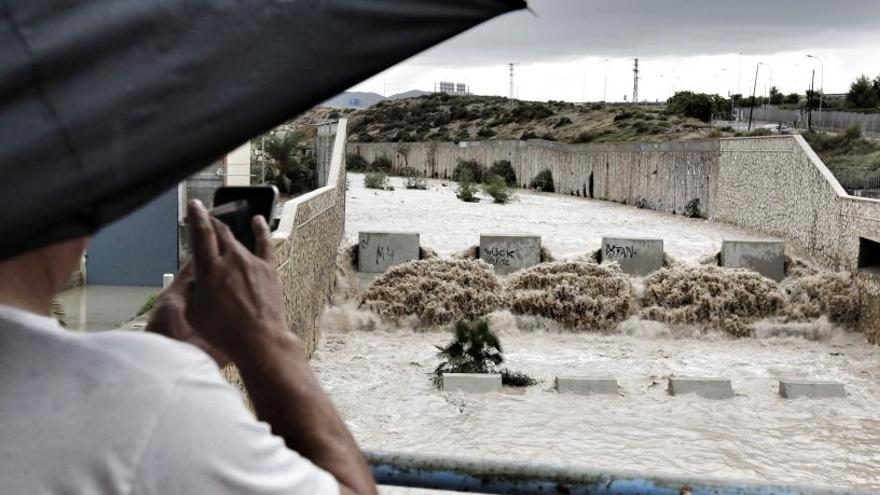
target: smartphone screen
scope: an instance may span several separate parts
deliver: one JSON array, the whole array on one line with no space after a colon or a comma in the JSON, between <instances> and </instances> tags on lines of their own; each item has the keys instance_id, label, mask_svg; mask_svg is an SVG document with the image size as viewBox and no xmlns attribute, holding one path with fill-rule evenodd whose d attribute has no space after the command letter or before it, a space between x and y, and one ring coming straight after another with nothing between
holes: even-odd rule
<instances>
[{"instance_id":1,"label":"smartphone screen","mask_svg":"<svg viewBox=\"0 0 880 495\"><path fill-rule=\"evenodd\" d=\"M209 212L214 216L229 227L236 239L252 252L255 252L256 243L251 224L252 218L256 215L263 215L267 224L271 225L273 208L277 197L277 189L273 186L226 186L216 189L214 196L214 208Z\"/></svg>"}]
</instances>

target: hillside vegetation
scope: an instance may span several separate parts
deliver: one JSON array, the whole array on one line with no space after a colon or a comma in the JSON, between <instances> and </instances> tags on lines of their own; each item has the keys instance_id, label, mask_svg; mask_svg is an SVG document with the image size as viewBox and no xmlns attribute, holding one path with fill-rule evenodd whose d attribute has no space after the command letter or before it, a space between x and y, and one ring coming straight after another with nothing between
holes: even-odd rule
<instances>
[{"instance_id":1,"label":"hillside vegetation","mask_svg":"<svg viewBox=\"0 0 880 495\"><path fill-rule=\"evenodd\" d=\"M381 141L455 141L485 139L542 139L571 143L680 140L706 138L732 134L714 128L709 124L696 119L668 113L660 106L635 106L619 104L596 104L578 105L562 101L530 102L491 96L452 96L438 93L414 98L383 102L350 115L349 140L362 142Z\"/></svg>"}]
</instances>

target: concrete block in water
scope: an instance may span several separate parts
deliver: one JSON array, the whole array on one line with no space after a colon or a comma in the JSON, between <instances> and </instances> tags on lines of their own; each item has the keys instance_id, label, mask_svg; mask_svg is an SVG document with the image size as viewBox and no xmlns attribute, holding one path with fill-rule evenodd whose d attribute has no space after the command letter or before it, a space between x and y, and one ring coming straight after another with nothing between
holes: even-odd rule
<instances>
[{"instance_id":1,"label":"concrete block in water","mask_svg":"<svg viewBox=\"0 0 880 495\"><path fill-rule=\"evenodd\" d=\"M714 399L723 399L732 398L734 395L730 380L721 378L670 377L668 391L673 396L682 394L693 393L705 398Z\"/></svg>"},{"instance_id":2,"label":"concrete block in water","mask_svg":"<svg viewBox=\"0 0 880 495\"><path fill-rule=\"evenodd\" d=\"M847 396L843 383L820 381L796 381L780 380L779 385L779 395L784 398L792 399L801 397L816 398L838 398Z\"/></svg>"},{"instance_id":3,"label":"concrete block in water","mask_svg":"<svg viewBox=\"0 0 880 495\"><path fill-rule=\"evenodd\" d=\"M504 275L536 265L540 263L541 237L528 235L480 235L479 258L494 266L496 273Z\"/></svg>"},{"instance_id":4,"label":"concrete block in water","mask_svg":"<svg viewBox=\"0 0 880 495\"><path fill-rule=\"evenodd\" d=\"M722 244L721 259L721 266L733 268L745 268L755 271L768 278L778 281L784 279L784 241L763 241L724 240Z\"/></svg>"},{"instance_id":5,"label":"concrete block in water","mask_svg":"<svg viewBox=\"0 0 880 495\"><path fill-rule=\"evenodd\" d=\"M501 374L444 373L442 376L443 388L444 391L461 391L471 393L484 393L501 391L502 387Z\"/></svg>"},{"instance_id":6,"label":"concrete block in water","mask_svg":"<svg viewBox=\"0 0 880 495\"><path fill-rule=\"evenodd\" d=\"M612 377L602 376L560 376L556 378L556 387L559 393L570 393L578 395L605 394L618 394L618 385L616 379Z\"/></svg>"},{"instance_id":7,"label":"concrete block in water","mask_svg":"<svg viewBox=\"0 0 880 495\"><path fill-rule=\"evenodd\" d=\"M419 259L420 234L416 233L374 232L359 232L358 255L358 271L368 273L381 273L386 271L389 267L406 262Z\"/></svg>"},{"instance_id":8,"label":"concrete block in water","mask_svg":"<svg viewBox=\"0 0 880 495\"><path fill-rule=\"evenodd\" d=\"M602 237L601 262L617 261L620 265L622 270L627 274L638 277L643 277L663 267L664 251L663 240L654 238L636 238Z\"/></svg>"}]
</instances>

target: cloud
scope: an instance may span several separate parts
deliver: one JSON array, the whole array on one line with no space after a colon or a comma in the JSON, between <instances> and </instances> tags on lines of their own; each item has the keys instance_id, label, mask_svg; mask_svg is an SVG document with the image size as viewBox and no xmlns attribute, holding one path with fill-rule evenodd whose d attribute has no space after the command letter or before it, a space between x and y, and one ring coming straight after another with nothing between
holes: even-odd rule
<instances>
[{"instance_id":1,"label":"cloud","mask_svg":"<svg viewBox=\"0 0 880 495\"><path fill-rule=\"evenodd\" d=\"M470 66L496 64L511 61L523 63L581 58L589 56L614 57L646 57L711 55L729 53L759 54L798 50L828 50L856 45L868 45L880 42L880 31L875 27L880 15L880 0L840 0L831 6L824 0L531 0L530 5L534 13L518 12L490 21L411 60L412 64Z\"/></svg>"}]
</instances>

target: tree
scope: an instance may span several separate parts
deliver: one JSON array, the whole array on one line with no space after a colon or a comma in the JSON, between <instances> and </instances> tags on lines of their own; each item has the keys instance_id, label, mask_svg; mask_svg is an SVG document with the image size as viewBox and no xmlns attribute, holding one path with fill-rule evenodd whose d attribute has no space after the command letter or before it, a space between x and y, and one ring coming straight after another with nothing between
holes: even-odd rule
<instances>
[{"instance_id":1,"label":"tree","mask_svg":"<svg viewBox=\"0 0 880 495\"><path fill-rule=\"evenodd\" d=\"M783 103L784 97L782 93L778 90L776 86L771 86L769 93L769 103L772 105L779 105Z\"/></svg>"},{"instance_id":2,"label":"tree","mask_svg":"<svg viewBox=\"0 0 880 495\"><path fill-rule=\"evenodd\" d=\"M872 81L867 75L862 74L851 84L850 89L846 97L847 104L853 108L861 108L865 109L872 108L876 108L880 102L880 76L875 77Z\"/></svg>"},{"instance_id":3,"label":"tree","mask_svg":"<svg viewBox=\"0 0 880 495\"><path fill-rule=\"evenodd\" d=\"M800 95L797 93L791 93L787 95L786 95L784 99L784 103L787 104L797 105L800 101Z\"/></svg>"},{"instance_id":4,"label":"tree","mask_svg":"<svg viewBox=\"0 0 880 495\"><path fill-rule=\"evenodd\" d=\"M305 146L306 137L303 133L295 131L293 132L281 132L270 134L263 142L263 151L266 168L266 181L273 184L282 192L289 194L310 190L314 188L316 175L314 158L303 156L301 151Z\"/></svg>"},{"instance_id":5,"label":"tree","mask_svg":"<svg viewBox=\"0 0 880 495\"><path fill-rule=\"evenodd\" d=\"M675 95L667 100L667 110L672 113L699 119L704 122L710 122L713 114L716 109L712 97L703 93L694 93L690 91L675 92Z\"/></svg>"}]
</instances>

